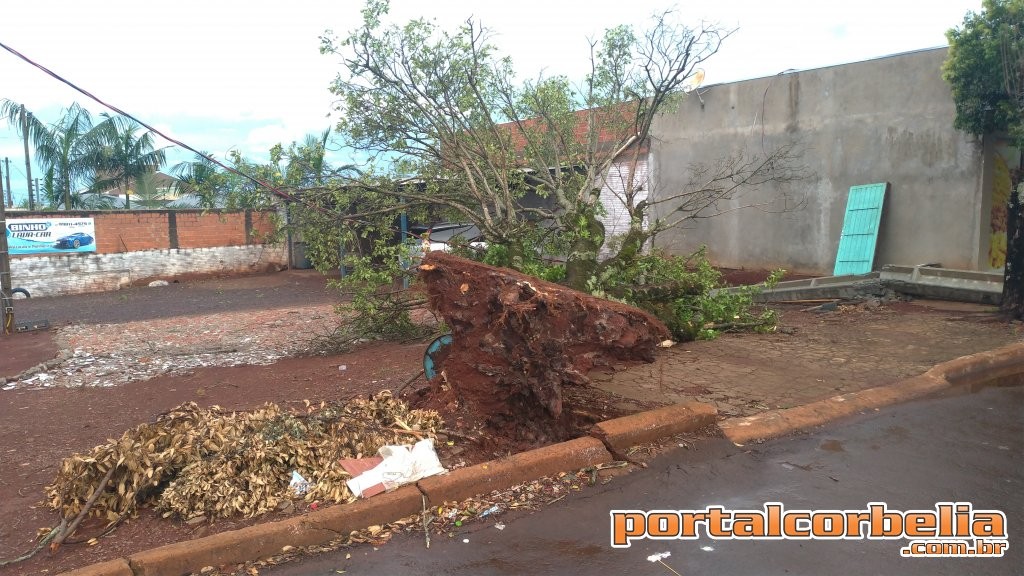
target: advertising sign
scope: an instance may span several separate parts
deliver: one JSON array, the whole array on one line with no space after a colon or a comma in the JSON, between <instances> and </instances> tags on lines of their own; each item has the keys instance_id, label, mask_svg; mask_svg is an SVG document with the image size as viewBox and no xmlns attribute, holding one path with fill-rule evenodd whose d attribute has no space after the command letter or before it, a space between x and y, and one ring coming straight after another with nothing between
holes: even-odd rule
<instances>
[{"instance_id":1,"label":"advertising sign","mask_svg":"<svg viewBox=\"0 0 1024 576\"><path fill-rule=\"evenodd\" d=\"M95 227L93 218L42 218L40 219L13 219L7 220L6 232L10 255L18 255L48 253L96 252Z\"/></svg>"}]
</instances>

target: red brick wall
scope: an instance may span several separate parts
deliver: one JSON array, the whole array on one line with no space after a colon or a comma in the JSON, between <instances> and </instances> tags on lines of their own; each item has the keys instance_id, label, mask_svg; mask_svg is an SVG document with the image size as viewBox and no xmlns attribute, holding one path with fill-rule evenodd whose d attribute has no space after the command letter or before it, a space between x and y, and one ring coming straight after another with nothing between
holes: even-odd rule
<instances>
[{"instance_id":1,"label":"red brick wall","mask_svg":"<svg viewBox=\"0 0 1024 576\"><path fill-rule=\"evenodd\" d=\"M262 212L252 212L252 236L251 241L255 243L263 243L271 235L276 231L276 225L273 217L274 213Z\"/></svg>"},{"instance_id":2,"label":"red brick wall","mask_svg":"<svg viewBox=\"0 0 1024 576\"><path fill-rule=\"evenodd\" d=\"M8 215L8 219L33 218L87 217L94 219L97 242L96 249L98 253L115 253L174 248L188 249L246 245L248 243L260 243L274 231L273 212L251 212L251 233L247 241L245 211L159 210L140 210L136 211L124 211L20 212Z\"/></svg>"},{"instance_id":3,"label":"red brick wall","mask_svg":"<svg viewBox=\"0 0 1024 576\"><path fill-rule=\"evenodd\" d=\"M246 244L245 221L245 213L213 213L192 212L176 214L178 240L180 248L199 248L203 247L236 246Z\"/></svg>"},{"instance_id":4,"label":"red brick wall","mask_svg":"<svg viewBox=\"0 0 1024 576\"><path fill-rule=\"evenodd\" d=\"M168 216L166 212L134 211L108 213L84 213L80 216L94 218L98 253L113 253L139 251L153 249L170 249L170 241L168 231ZM49 213L46 217L58 217L62 214Z\"/></svg>"}]
</instances>

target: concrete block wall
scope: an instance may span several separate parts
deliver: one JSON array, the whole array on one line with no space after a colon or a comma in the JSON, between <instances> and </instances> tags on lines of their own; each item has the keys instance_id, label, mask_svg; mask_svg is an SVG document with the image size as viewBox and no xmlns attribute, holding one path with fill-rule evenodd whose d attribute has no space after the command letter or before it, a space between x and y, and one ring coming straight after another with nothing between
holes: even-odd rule
<instances>
[{"instance_id":1,"label":"concrete block wall","mask_svg":"<svg viewBox=\"0 0 1024 576\"><path fill-rule=\"evenodd\" d=\"M25 288L35 297L115 290L137 283L158 279L172 280L177 277L192 277L210 275L240 275L281 269L287 265L287 251L285 245L242 245L236 246L178 249L148 250L107 254L91 253L12 258L12 276L15 286Z\"/></svg>"},{"instance_id":2,"label":"concrete block wall","mask_svg":"<svg viewBox=\"0 0 1024 576\"><path fill-rule=\"evenodd\" d=\"M609 169L601 190L600 199L605 212L600 218L605 227L606 242L602 249L602 257L606 257L611 255L608 242L617 236L621 236L629 231L630 217L626 207L622 200L631 169L634 185L638 192L635 202L646 201L650 184L648 180L647 159L641 159L635 162L630 159L613 164Z\"/></svg>"}]
</instances>

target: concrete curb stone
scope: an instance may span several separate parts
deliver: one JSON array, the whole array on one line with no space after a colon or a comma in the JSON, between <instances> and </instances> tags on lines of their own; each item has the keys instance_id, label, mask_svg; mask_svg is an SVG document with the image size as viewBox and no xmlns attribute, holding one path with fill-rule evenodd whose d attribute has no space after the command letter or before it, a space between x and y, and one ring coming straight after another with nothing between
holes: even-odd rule
<instances>
[{"instance_id":1,"label":"concrete curb stone","mask_svg":"<svg viewBox=\"0 0 1024 576\"><path fill-rule=\"evenodd\" d=\"M325 533L328 537L320 539L312 543L322 543L374 525L380 525L413 515L422 511L422 494L413 483L392 491L379 494L369 499L362 499L340 506L334 506L300 516L296 518L304 530L318 534Z\"/></svg>"},{"instance_id":2,"label":"concrete curb stone","mask_svg":"<svg viewBox=\"0 0 1024 576\"><path fill-rule=\"evenodd\" d=\"M988 381L1016 375L1024 374L1024 342L1005 346L994 350L981 352L952 360L938 365L931 370L939 370L950 383L956 385L965 384L974 385Z\"/></svg>"},{"instance_id":3,"label":"concrete curb stone","mask_svg":"<svg viewBox=\"0 0 1024 576\"><path fill-rule=\"evenodd\" d=\"M719 426L728 439L738 445L757 439L773 438L795 431L808 428L863 411L919 398L957 386L978 386L990 382L1019 377L1024 381L1024 343L1016 343L993 350L969 355L939 364L923 374L889 385L841 395L793 408L767 411L752 416L732 418L720 422Z\"/></svg>"},{"instance_id":4,"label":"concrete curb stone","mask_svg":"<svg viewBox=\"0 0 1024 576\"><path fill-rule=\"evenodd\" d=\"M446 474L426 478L418 482L418 487L433 506L448 501L458 501L495 490L502 490L527 481L569 470L610 462L614 459L599 439L585 437L516 454L496 460L456 470Z\"/></svg>"},{"instance_id":5,"label":"concrete curb stone","mask_svg":"<svg viewBox=\"0 0 1024 576\"><path fill-rule=\"evenodd\" d=\"M621 460L628 448L685 432L691 432L715 423L717 416L717 409L710 405L697 402L686 402L638 413L602 422L593 427L591 435L602 440L612 454Z\"/></svg>"},{"instance_id":6,"label":"concrete curb stone","mask_svg":"<svg viewBox=\"0 0 1024 576\"><path fill-rule=\"evenodd\" d=\"M282 521L259 524L236 530L171 544L133 554L128 557L128 563L136 576L159 576L180 575L199 571L204 567L238 563L279 554L285 546L302 546L324 542L324 534L314 534L308 530L303 530L300 516Z\"/></svg>"},{"instance_id":7,"label":"concrete curb stone","mask_svg":"<svg viewBox=\"0 0 1024 576\"><path fill-rule=\"evenodd\" d=\"M135 576L127 560L121 558L89 565L63 573L61 576Z\"/></svg>"}]
</instances>

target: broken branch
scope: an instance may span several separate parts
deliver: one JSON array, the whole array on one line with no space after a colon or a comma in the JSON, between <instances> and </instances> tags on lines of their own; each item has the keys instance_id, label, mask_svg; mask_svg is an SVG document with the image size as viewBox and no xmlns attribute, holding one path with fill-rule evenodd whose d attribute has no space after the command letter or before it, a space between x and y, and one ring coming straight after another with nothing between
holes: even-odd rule
<instances>
[{"instance_id":1,"label":"broken branch","mask_svg":"<svg viewBox=\"0 0 1024 576\"><path fill-rule=\"evenodd\" d=\"M118 465L112 465L102 480L87 500L83 507L75 518L60 535L58 535L50 545L50 549L51 553L56 551L68 536L74 533L78 526L92 507L98 497L105 489Z\"/></svg>"}]
</instances>

